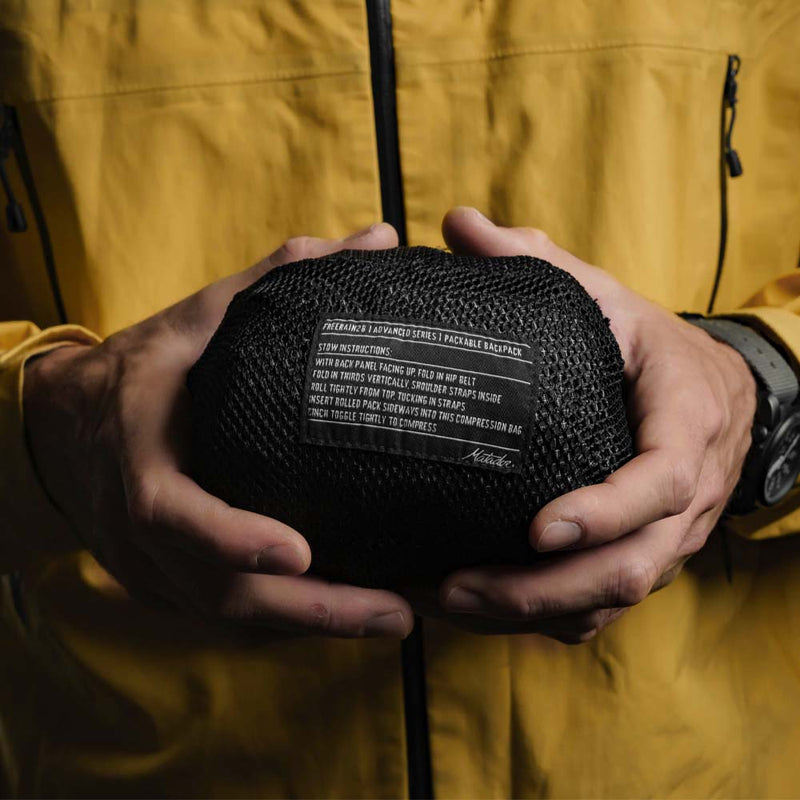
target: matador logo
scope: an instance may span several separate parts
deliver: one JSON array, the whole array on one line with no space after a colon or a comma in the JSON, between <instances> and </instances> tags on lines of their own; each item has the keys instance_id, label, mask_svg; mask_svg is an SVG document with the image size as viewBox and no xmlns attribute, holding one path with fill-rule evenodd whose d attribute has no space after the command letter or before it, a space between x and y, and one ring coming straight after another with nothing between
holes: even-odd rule
<instances>
[{"instance_id":1,"label":"matador logo","mask_svg":"<svg viewBox=\"0 0 800 800\"><path fill-rule=\"evenodd\" d=\"M477 447L473 451L462 457L460 461L470 461L473 463L490 465L499 468L508 468L512 467L512 461L503 454L490 451Z\"/></svg>"}]
</instances>

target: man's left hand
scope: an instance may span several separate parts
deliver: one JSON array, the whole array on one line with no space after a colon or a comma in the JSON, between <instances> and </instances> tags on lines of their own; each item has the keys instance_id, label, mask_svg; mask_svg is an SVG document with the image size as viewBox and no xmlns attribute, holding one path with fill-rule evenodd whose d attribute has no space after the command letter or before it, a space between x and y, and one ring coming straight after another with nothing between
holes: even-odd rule
<instances>
[{"instance_id":1,"label":"man's left hand","mask_svg":"<svg viewBox=\"0 0 800 800\"><path fill-rule=\"evenodd\" d=\"M536 515L529 528L532 547L552 556L533 566L463 569L449 576L440 587L440 602L454 621L474 631L499 633L538 632L570 644L586 641L620 615L675 578L685 561L702 547L719 518L739 478L748 449L756 399L755 381L739 353L627 288L601 269L589 265L552 243L540 230L497 227L473 209L457 208L444 217L443 233L453 252L487 256L529 255L541 258L571 273L597 302L610 323L624 357L628 399L628 414L635 442L635 457L600 484L584 487L553 500Z\"/></svg>"}]
</instances>

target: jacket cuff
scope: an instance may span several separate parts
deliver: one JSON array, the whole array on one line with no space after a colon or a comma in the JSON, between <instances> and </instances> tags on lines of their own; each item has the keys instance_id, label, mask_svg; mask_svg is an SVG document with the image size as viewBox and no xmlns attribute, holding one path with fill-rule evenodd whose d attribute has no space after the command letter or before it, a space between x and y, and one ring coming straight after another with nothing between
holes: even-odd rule
<instances>
[{"instance_id":1,"label":"jacket cuff","mask_svg":"<svg viewBox=\"0 0 800 800\"><path fill-rule=\"evenodd\" d=\"M772 343L777 346L800 379L800 316L781 308L765 306L742 309L719 315L731 319L737 319L760 333ZM727 519L725 523L725 527L744 537L756 540L768 539L800 532L800 486L796 486L780 504L773 508L761 509L744 517Z\"/></svg>"},{"instance_id":2,"label":"jacket cuff","mask_svg":"<svg viewBox=\"0 0 800 800\"><path fill-rule=\"evenodd\" d=\"M26 530L53 531L54 539L69 532L69 527L65 518L51 500L39 478L28 446L23 417L23 390L24 368L28 359L63 346L74 344L96 345L101 339L83 327L75 325L61 325L41 331L30 323L8 323L0 326L0 429L0 574L13 570L27 562L35 554L27 552L26 544L27 539Z\"/></svg>"}]
</instances>

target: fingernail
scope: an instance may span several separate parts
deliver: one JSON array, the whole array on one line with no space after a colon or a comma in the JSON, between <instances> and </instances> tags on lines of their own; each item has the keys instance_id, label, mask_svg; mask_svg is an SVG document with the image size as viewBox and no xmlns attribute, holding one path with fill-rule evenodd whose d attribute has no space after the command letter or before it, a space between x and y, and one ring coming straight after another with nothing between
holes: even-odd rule
<instances>
[{"instance_id":1,"label":"fingernail","mask_svg":"<svg viewBox=\"0 0 800 800\"><path fill-rule=\"evenodd\" d=\"M283 573L295 573L301 568L300 557L297 548L288 544L280 544L267 547L259 552L256 558L258 569L266 572Z\"/></svg>"},{"instance_id":2,"label":"fingernail","mask_svg":"<svg viewBox=\"0 0 800 800\"><path fill-rule=\"evenodd\" d=\"M568 521L559 520L549 523L545 528L536 546L537 551L549 551L563 548L574 544L580 540L582 533L581 527L577 523Z\"/></svg>"},{"instance_id":3,"label":"fingernail","mask_svg":"<svg viewBox=\"0 0 800 800\"><path fill-rule=\"evenodd\" d=\"M380 223L375 223L367 227L348 236L341 241L351 241L359 239L367 236L373 232L377 228Z\"/></svg>"},{"instance_id":4,"label":"fingernail","mask_svg":"<svg viewBox=\"0 0 800 800\"><path fill-rule=\"evenodd\" d=\"M363 632L365 636L384 637L405 637L407 632L405 618L401 611L395 611L377 615L368 620L364 625Z\"/></svg>"},{"instance_id":5,"label":"fingernail","mask_svg":"<svg viewBox=\"0 0 800 800\"><path fill-rule=\"evenodd\" d=\"M455 587L449 593L445 601L445 606L448 611L463 613L477 613L484 610L484 602L481 595L469 589L462 587Z\"/></svg>"}]
</instances>

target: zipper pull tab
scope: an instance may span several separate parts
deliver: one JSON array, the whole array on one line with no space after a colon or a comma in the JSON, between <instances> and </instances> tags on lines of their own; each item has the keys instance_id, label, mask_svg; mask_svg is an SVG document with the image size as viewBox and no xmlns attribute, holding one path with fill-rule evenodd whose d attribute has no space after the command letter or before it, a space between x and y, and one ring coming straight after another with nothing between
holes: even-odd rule
<instances>
[{"instance_id":1,"label":"zipper pull tab","mask_svg":"<svg viewBox=\"0 0 800 800\"><path fill-rule=\"evenodd\" d=\"M740 159L736 150L734 149L727 149L725 156L729 169L729 173L732 178L738 177L743 174L743 170Z\"/></svg>"},{"instance_id":2,"label":"zipper pull tab","mask_svg":"<svg viewBox=\"0 0 800 800\"><path fill-rule=\"evenodd\" d=\"M28 225L22 207L16 199L9 181L5 166L5 162L12 150L12 131L8 117L4 114L2 125L0 129L0 177L7 200L6 211L6 218L9 231L13 233L26 232Z\"/></svg>"},{"instance_id":3,"label":"zipper pull tab","mask_svg":"<svg viewBox=\"0 0 800 800\"><path fill-rule=\"evenodd\" d=\"M730 177L735 178L743 174L743 168L737 151L732 147L731 140L734 125L736 118L736 111L738 84L736 78L740 67L741 61L738 55L729 55L723 99L723 105L731 110L730 121L725 136L724 158L727 164Z\"/></svg>"}]
</instances>

